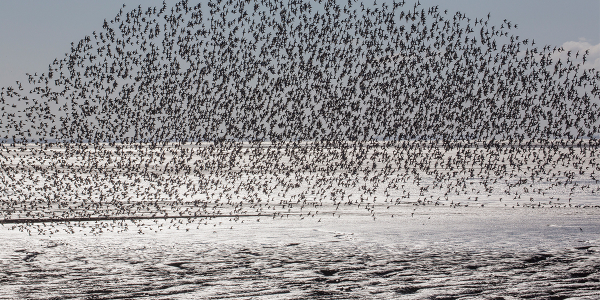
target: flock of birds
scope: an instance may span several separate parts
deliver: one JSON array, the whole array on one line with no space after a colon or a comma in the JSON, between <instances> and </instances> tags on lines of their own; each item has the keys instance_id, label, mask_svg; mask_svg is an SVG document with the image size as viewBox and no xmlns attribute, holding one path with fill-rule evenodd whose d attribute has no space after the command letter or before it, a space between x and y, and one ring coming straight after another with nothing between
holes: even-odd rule
<instances>
[{"instance_id":1,"label":"flock of birds","mask_svg":"<svg viewBox=\"0 0 600 300\"><path fill-rule=\"evenodd\" d=\"M126 229L128 222L150 221L159 226L190 228L220 217L242 222L247 218L304 218L339 217L360 207L375 219L395 205L485 206L490 203L513 207L568 207L573 196L585 194L592 200L600 191L597 176L598 138L600 131L600 72L585 66L589 52L568 53L565 62L557 57L565 50L553 46L534 47L535 41L510 34L517 25L506 20L495 26L489 16L471 19L462 13L402 2L313 1L219 0L193 6L182 0L172 7L122 8L114 19L106 20L100 29L71 46L71 52L51 63L46 73L28 75L27 80L0 90L0 167L0 222L25 231L52 234L57 220L69 225L63 230L74 232L76 227L92 226L92 233Z\"/></svg>"}]
</instances>

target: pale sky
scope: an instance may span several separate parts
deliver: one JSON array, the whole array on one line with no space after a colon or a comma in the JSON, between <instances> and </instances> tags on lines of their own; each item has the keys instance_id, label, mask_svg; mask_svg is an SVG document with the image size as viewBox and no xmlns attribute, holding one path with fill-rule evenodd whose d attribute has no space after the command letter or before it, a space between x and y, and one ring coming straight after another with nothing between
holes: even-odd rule
<instances>
[{"instance_id":1,"label":"pale sky","mask_svg":"<svg viewBox=\"0 0 600 300\"><path fill-rule=\"evenodd\" d=\"M0 86L14 85L16 80L26 79L25 73L46 73L48 66L55 58L62 58L70 50L71 42L77 42L95 30L100 31L104 19L113 19L125 2L124 11L130 10L139 5L143 7L162 6L162 0L105 0L101 1L75 0L0 0ZM424 7L439 5L440 10L448 9L450 14L459 11L471 18L487 18L487 14L491 13L490 23L500 24L506 19L519 25L517 29L510 32L525 38L535 39L537 46L542 47L546 44L559 46L566 45L574 49L585 48L593 48L598 57L590 56L592 63L596 57L600 63L600 0L454 0L450 1L430 0L419 0ZM408 6L412 7L414 1L406 0ZM167 1L168 7L178 1ZM372 0L367 0L364 4L372 4ZM199 1L190 0L191 5Z\"/></svg>"}]
</instances>

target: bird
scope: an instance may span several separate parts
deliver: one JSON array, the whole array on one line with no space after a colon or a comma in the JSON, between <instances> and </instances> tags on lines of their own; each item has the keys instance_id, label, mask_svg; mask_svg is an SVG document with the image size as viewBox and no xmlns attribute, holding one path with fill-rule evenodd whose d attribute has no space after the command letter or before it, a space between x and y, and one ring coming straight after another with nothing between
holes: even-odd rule
<instances>
[{"instance_id":1,"label":"bird","mask_svg":"<svg viewBox=\"0 0 600 300\"><path fill-rule=\"evenodd\" d=\"M5 136L0 153L4 165L1 184L3 224L11 222L95 222L89 233L94 234L136 226L138 234L146 234L144 220L154 220L155 232L162 230L159 219L176 229L187 227L182 220L194 220L197 227L224 216L237 222L240 217L297 217L305 222L324 210L341 219L340 210L357 209L375 220L381 206L446 204L459 209L490 199L511 199L519 207L520 196L531 197L524 207L551 205L539 191L598 192L598 181L580 186L575 178L594 177L585 167L597 164L589 153L597 151L600 73L581 67L590 51L560 60L563 47L544 46L541 50L511 31L518 26L508 20L492 25L495 20L442 9L394 1L391 7L355 1L337 4L302 1L294 2L268 1L268 6L253 0L238 3L221 1L192 5L182 0L171 6L122 8L114 18L107 18L92 34L72 43L70 52L53 60L45 69L2 89L0 134ZM55 229L47 228L38 232L50 234ZM557 200L552 205L568 205Z\"/></svg>"}]
</instances>

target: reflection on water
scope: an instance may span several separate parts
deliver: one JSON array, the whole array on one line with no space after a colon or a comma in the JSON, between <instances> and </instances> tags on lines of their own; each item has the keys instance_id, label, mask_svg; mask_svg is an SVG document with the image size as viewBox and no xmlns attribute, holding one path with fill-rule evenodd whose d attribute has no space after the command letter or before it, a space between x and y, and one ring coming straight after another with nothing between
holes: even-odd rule
<instances>
[{"instance_id":1,"label":"reflection on water","mask_svg":"<svg viewBox=\"0 0 600 300\"><path fill-rule=\"evenodd\" d=\"M132 145L98 148L87 145L54 146L8 147L0 148L0 160L3 164L0 186L0 221L28 223L53 220L79 221L84 220L171 218L223 215L233 216L264 215L280 218L296 215L311 217L317 213L338 214L368 213L376 217L393 206L412 205L523 207L539 208L548 207L599 206L600 182L597 177L600 167L596 162L600 155L595 146L519 146L503 145L492 147L471 146L451 148L416 142L411 144L347 144L340 148L281 145L274 146L238 144L224 146L206 145L169 146L159 149L151 149Z\"/></svg>"}]
</instances>

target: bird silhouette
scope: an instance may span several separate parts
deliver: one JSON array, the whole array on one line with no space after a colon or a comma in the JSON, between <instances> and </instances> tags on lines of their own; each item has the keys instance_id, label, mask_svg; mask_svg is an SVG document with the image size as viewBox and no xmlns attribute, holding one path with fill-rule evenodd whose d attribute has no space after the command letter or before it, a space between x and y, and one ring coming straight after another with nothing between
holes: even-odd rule
<instances>
[{"instance_id":1,"label":"bird silhouette","mask_svg":"<svg viewBox=\"0 0 600 300\"><path fill-rule=\"evenodd\" d=\"M0 91L1 135L5 137L0 149L3 224L31 224L43 222L98 222L91 233L109 230L125 230L125 220L167 220L173 228L204 224L218 216L237 221L240 216L283 218L294 214L305 220L330 213L338 217L353 207L364 209L371 218L393 205L447 205L458 208L493 199L511 198L517 205L532 208L568 206L572 204L543 198L551 189L569 195L600 192L595 174L598 143L599 71L583 67L590 51L555 59L564 49L548 45L535 49L535 41L511 33L518 26L507 19L497 25L488 13L486 19L438 8L403 2L365 4L357 1L217 1L192 5L182 0L171 6L122 8L114 18L105 20L91 35L71 44L70 52L50 63L47 72L31 75ZM137 232L144 234L145 224L137 222Z\"/></svg>"}]
</instances>

